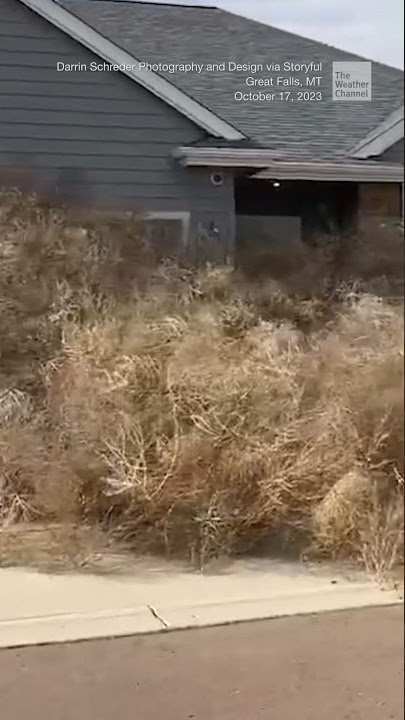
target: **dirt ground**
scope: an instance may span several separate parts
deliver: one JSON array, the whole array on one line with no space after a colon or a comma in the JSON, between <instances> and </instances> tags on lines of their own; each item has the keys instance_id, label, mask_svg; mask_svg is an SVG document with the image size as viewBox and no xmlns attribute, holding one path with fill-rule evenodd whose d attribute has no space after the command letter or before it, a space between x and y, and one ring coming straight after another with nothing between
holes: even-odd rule
<instances>
[{"instance_id":1,"label":"dirt ground","mask_svg":"<svg viewBox=\"0 0 405 720\"><path fill-rule=\"evenodd\" d=\"M403 607L391 607L285 619L223 627L138 637L6 650L1 653L1 709L6 720L113 720L297 720L402 720L404 711L403 698Z\"/></svg>"}]
</instances>

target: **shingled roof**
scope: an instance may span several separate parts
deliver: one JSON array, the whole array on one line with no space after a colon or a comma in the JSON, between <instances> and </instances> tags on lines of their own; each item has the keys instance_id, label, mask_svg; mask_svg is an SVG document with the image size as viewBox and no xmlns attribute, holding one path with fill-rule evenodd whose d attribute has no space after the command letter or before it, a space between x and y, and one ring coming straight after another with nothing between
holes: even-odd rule
<instances>
[{"instance_id":1,"label":"shingled roof","mask_svg":"<svg viewBox=\"0 0 405 720\"><path fill-rule=\"evenodd\" d=\"M360 61L364 58L213 7L184 6L117 0L58 0L60 4L113 43L138 59L152 64L192 62L203 65L231 60L240 63L298 63L323 62L323 71L313 73L321 76L322 101L256 103L235 101L234 92L255 90L246 86L245 79L253 74L236 72L174 74L158 71L165 79L251 139L252 145L266 147L296 156L317 159L343 157L397 107L403 104L403 71L378 63L372 62L372 100L368 102L337 102L332 100L332 61ZM259 76L269 75L266 71Z\"/></svg>"}]
</instances>

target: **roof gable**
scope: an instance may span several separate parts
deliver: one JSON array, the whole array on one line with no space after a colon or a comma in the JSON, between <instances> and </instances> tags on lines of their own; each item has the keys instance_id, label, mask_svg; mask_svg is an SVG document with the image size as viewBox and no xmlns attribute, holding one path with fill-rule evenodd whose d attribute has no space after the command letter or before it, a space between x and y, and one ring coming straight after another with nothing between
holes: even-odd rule
<instances>
[{"instance_id":1,"label":"roof gable","mask_svg":"<svg viewBox=\"0 0 405 720\"><path fill-rule=\"evenodd\" d=\"M109 64L120 66L121 72L151 92L211 135L231 141L243 139L243 134L228 123L217 116L166 79L153 72L138 69L139 61L133 54L120 47L61 5L51 0L18 0L30 9L93 52Z\"/></svg>"},{"instance_id":2,"label":"roof gable","mask_svg":"<svg viewBox=\"0 0 405 720\"><path fill-rule=\"evenodd\" d=\"M350 155L352 158L365 159L378 156L391 147L400 140L404 138L404 104L396 109L354 147Z\"/></svg>"}]
</instances>

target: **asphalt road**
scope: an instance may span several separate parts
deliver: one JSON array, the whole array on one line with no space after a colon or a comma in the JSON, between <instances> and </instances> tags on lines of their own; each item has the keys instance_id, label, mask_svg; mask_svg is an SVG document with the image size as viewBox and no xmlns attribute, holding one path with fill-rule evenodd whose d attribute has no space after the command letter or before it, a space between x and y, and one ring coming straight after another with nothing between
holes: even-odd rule
<instances>
[{"instance_id":1,"label":"asphalt road","mask_svg":"<svg viewBox=\"0 0 405 720\"><path fill-rule=\"evenodd\" d=\"M179 720L402 720L404 712L403 697L403 611L400 606L315 616L289 618L241 625L139 637L7 650L2 651L0 671L1 694L0 709L5 720Z\"/></svg>"}]
</instances>

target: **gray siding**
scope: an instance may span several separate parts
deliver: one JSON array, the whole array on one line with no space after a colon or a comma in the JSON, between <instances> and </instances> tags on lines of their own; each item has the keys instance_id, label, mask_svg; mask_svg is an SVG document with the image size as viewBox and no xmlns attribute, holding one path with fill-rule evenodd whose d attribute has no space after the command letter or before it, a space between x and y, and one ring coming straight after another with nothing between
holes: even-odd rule
<instances>
[{"instance_id":1,"label":"gray siding","mask_svg":"<svg viewBox=\"0 0 405 720\"><path fill-rule=\"evenodd\" d=\"M380 155L378 159L382 162L404 164L404 139L401 139L393 145Z\"/></svg>"},{"instance_id":2,"label":"gray siding","mask_svg":"<svg viewBox=\"0 0 405 720\"><path fill-rule=\"evenodd\" d=\"M234 212L233 179L230 174L222 187L213 186L208 170L188 170L181 168L171 156L172 148L201 140L206 134L202 130L150 93L120 73L83 71L79 72L57 71L57 63L82 63L89 68L91 61L103 62L89 51L15 0L0 0L1 22L0 29L1 103L0 124L1 140L0 159L2 184L16 183L28 189L34 189L51 198L58 196L62 201L84 203L88 206L116 209L138 209L148 211L191 211L191 227L193 232L215 226L223 242L229 242Z\"/></svg>"}]
</instances>

